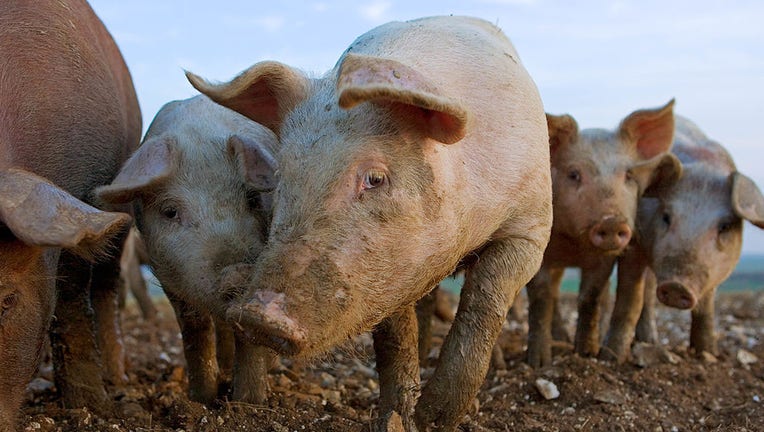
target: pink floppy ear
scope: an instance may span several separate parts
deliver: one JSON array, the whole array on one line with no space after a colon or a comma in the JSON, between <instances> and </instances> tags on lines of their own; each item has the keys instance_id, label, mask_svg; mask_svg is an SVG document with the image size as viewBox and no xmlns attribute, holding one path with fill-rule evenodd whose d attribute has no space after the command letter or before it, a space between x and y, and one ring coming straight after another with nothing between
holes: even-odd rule
<instances>
[{"instance_id":1,"label":"pink floppy ear","mask_svg":"<svg viewBox=\"0 0 764 432\"><path fill-rule=\"evenodd\" d=\"M227 144L228 152L236 156L241 174L254 189L260 191L270 191L274 189L276 184L275 175L277 168L277 162L268 148L274 148L277 144L275 135L263 127L261 136L241 135L234 135L229 138Z\"/></svg>"},{"instance_id":2,"label":"pink floppy ear","mask_svg":"<svg viewBox=\"0 0 764 432\"><path fill-rule=\"evenodd\" d=\"M635 143L638 154L644 159L650 159L661 153L669 151L673 143L674 127L674 116L673 112L674 98L662 107L654 109L644 109L633 112L622 121L619 129L622 137Z\"/></svg>"},{"instance_id":3,"label":"pink floppy ear","mask_svg":"<svg viewBox=\"0 0 764 432\"><path fill-rule=\"evenodd\" d=\"M738 172L732 173L732 192L731 201L735 214L742 218L747 220L758 227L764 229L764 198L761 192L754 182L748 177Z\"/></svg>"},{"instance_id":4,"label":"pink floppy ear","mask_svg":"<svg viewBox=\"0 0 764 432\"><path fill-rule=\"evenodd\" d=\"M411 111L406 117L421 127L425 135L445 144L451 144L459 141L465 136L469 114L458 102L446 96L432 83L417 71L408 66L394 60L350 53L343 58L337 82L340 108L349 109L358 104L369 101L376 102L389 102L417 109Z\"/></svg>"},{"instance_id":5,"label":"pink floppy ear","mask_svg":"<svg viewBox=\"0 0 764 432\"><path fill-rule=\"evenodd\" d=\"M21 169L8 169L0 171L0 221L8 227L15 237L28 245L42 247L55 247L69 249L81 256L91 259L106 250L112 238L126 231L131 221L131 217L123 213L105 212L88 205L41 177Z\"/></svg>"},{"instance_id":6,"label":"pink floppy ear","mask_svg":"<svg viewBox=\"0 0 764 432\"><path fill-rule=\"evenodd\" d=\"M573 117L569 115L556 115L546 114L549 137L550 152L553 156L561 147L572 144L576 139L578 135L578 127L577 123Z\"/></svg>"},{"instance_id":7,"label":"pink floppy ear","mask_svg":"<svg viewBox=\"0 0 764 432\"><path fill-rule=\"evenodd\" d=\"M157 186L169 178L174 170L177 159L175 138L170 137L159 137L146 140L126 162L117 176L110 185L98 187L95 191L97 197L105 202L113 204L125 203L136 199L140 194Z\"/></svg>"},{"instance_id":8,"label":"pink floppy ear","mask_svg":"<svg viewBox=\"0 0 764 432\"><path fill-rule=\"evenodd\" d=\"M272 61L264 61L254 65L227 83L213 84L190 72L186 71L187 78L193 87L217 103L238 112L255 121L271 129L274 133L279 134L284 117L295 106L307 97L310 82L304 74L295 69L281 63Z\"/></svg>"}]
</instances>

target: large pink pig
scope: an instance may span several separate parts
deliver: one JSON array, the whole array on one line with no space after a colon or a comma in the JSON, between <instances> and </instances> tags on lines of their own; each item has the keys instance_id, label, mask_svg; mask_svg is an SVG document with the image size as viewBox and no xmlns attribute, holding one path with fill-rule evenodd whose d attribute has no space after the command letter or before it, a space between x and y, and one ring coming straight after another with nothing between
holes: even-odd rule
<instances>
[{"instance_id":1,"label":"large pink pig","mask_svg":"<svg viewBox=\"0 0 764 432\"><path fill-rule=\"evenodd\" d=\"M686 118L677 117L676 131L672 151L681 161L684 168L682 177L674 186L659 188L655 197L641 199L637 229L640 247L629 251L619 263L619 284L610 330L605 343L614 359L623 360L628 356L636 325L642 309L644 277L653 271L657 282L657 297L662 303L675 308L691 310L690 346L698 355L703 352L716 353L716 342L714 332L714 300L716 289L733 271L741 254L743 220L747 220L764 229L764 197L753 181L738 171L730 155L721 145L705 136L697 126Z\"/></svg>"},{"instance_id":2,"label":"large pink pig","mask_svg":"<svg viewBox=\"0 0 764 432\"><path fill-rule=\"evenodd\" d=\"M116 311L119 239L109 248L111 239L125 237L130 220L127 214L103 212L89 205L93 187L109 183L140 138L141 118L130 75L113 40L86 2L75 0L0 1L0 430L11 430L28 381L35 370L45 334L56 308L51 332L57 385L66 407L84 406L97 411L108 406L103 378L117 383L125 379Z\"/></svg>"},{"instance_id":3,"label":"large pink pig","mask_svg":"<svg viewBox=\"0 0 764 432\"><path fill-rule=\"evenodd\" d=\"M363 331L373 330L381 388L380 407L383 417L397 410L408 430L453 430L462 418L484 378L493 346L512 300L538 268L551 227L551 191L547 129L539 94L508 39L493 24L474 18L448 16L385 24L359 37L324 77L313 81L297 70L277 62L258 63L227 84L212 85L189 73L191 84L215 100L275 130L280 140L278 179L270 236L249 280L247 302L229 307L228 318L255 341L285 354L303 357L317 356ZM444 345L437 370L420 392L415 303L461 264L468 268L459 311Z\"/></svg>"}]
</instances>

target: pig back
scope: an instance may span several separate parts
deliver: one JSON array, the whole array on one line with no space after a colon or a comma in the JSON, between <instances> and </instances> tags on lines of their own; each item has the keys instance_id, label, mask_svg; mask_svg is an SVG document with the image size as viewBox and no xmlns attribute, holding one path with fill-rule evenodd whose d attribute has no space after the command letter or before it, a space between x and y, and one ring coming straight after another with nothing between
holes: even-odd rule
<instances>
[{"instance_id":1,"label":"pig back","mask_svg":"<svg viewBox=\"0 0 764 432\"><path fill-rule=\"evenodd\" d=\"M0 167L17 166L47 178L81 200L90 201L87 195L95 186L109 183L131 151L137 147L140 137L141 117L131 77L116 45L106 29L87 3L79 0L55 1L25 1L9 0L0 4L0 81L0 98L4 106L0 113Z\"/></svg>"},{"instance_id":2,"label":"pig back","mask_svg":"<svg viewBox=\"0 0 764 432\"><path fill-rule=\"evenodd\" d=\"M680 160L686 168L702 168L712 171L716 171L721 175L725 176L737 170L736 169L733 159L726 149L720 144L708 138L695 123L684 117L680 116L675 116L675 131L672 151Z\"/></svg>"},{"instance_id":3,"label":"pig back","mask_svg":"<svg viewBox=\"0 0 764 432\"><path fill-rule=\"evenodd\" d=\"M453 145L431 147L427 155L437 180L447 200L465 211L465 216L478 222L475 226L487 229L475 237L482 238L495 232L500 226L512 231L525 229L509 225L522 221L509 217L518 208L543 207L551 195L549 164L548 136L544 112L536 86L522 65L513 45L498 27L478 18L445 16L424 18L406 22L392 22L376 28L358 38L345 52L381 57L400 62L428 78L441 94L458 102L469 113L465 138ZM335 70L343 63L343 54Z\"/></svg>"}]
</instances>

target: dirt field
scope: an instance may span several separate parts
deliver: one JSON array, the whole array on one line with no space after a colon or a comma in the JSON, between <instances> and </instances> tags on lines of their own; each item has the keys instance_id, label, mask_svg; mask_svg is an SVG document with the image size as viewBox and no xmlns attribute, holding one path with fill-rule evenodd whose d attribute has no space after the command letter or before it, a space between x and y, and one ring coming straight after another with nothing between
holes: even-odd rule
<instances>
[{"instance_id":1,"label":"dirt field","mask_svg":"<svg viewBox=\"0 0 764 432\"><path fill-rule=\"evenodd\" d=\"M662 346L642 346L631 363L620 365L577 357L567 346L559 346L554 366L535 371L522 363L526 328L524 322L507 322L501 341L506 353L507 370L491 370L479 394L475 407L460 427L466 431L763 431L764 423L764 291L720 295L717 302L720 355L699 360L686 353L689 314L662 308L658 311ZM134 307L128 307L124 321L131 383L124 389L112 389L115 409L112 417L100 417L83 409L65 410L58 407L48 365L44 365L29 391L29 401L24 408L21 430L32 431L365 431L376 414L378 388L373 367L370 336L359 337L353 344L312 365L295 365L285 360L271 375L272 396L267 406L220 402L220 406L208 408L189 401L185 395L184 368L179 332L169 305L160 303L160 318L154 323L143 322ZM560 397L548 400L542 396L536 383L540 377L556 385ZM569 296L564 298L565 311L570 312L576 302ZM441 334L448 328L442 323L437 328ZM424 378L433 369L424 368Z\"/></svg>"}]
</instances>

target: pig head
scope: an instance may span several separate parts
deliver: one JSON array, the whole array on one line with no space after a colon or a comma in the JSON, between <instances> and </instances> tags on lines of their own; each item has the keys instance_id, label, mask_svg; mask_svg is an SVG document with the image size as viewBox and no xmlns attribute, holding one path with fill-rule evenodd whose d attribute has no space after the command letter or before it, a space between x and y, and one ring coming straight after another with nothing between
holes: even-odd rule
<instances>
[{"instance_id":1,"label":"pig head","mask_svg":"<svg viewBox=\"0 0 764 432\"><path fill-rule=\"evenodd\" d=\"M583 255L582 250L597 254L619 255L632 239L639 197L647 190L676 180L681 169L678 161L670 152L674 127L673 100L662 107L635 111L625 118L615 131L600 129L586 129L579 132L575 120L567 115L560 116L548 115L555 219L552 233L573 240L577 246L575 254Z\"/></svg>"},{"instance_id":2,"label":"pig head","mask_svg":"<svg viewBox=\"0 0 764 432\"><path fill-rule=\"evenodd\" d=\"M693 332L690 345L701 350L714 351L711 334L696 322L712 318L715 289L733 272L741 253L743 221L747 220L760 228L764 228L764 198L753 181L737 170L731 157L721 145L705 137L693 123L686 119L680 118L673 150L684 166L684 173L678 182L672 186L658 189L654 198L645 199L640 209L639 226L650 268L655 272L657 281L657 297L662 303L676 308L693 310Z\"/></svg>"},{"instance_id":3,"label":"pig head","mask_svg":"<svg viewBox=\"0 0 764 432\"><path fill-rule=\"evenodd\" d=\"M108 251L109 242L114 235L126 229L131 220L127 214L102 212L82 202L43 178L22 169L9 168L0 170L0 344L2 351L0 358L0 370L14 372L0 374L0 430L11 430L27 384L38 364L45 332L48 327L56 300L55 282L60 249L64 248L90 260Z\"/></svg>"},{"instance_id":4,"label":"pig head","mask_svg":"<svg viewBox=\"0 0 764 432\"><path fill-rule=\"evenodd\" d=\"M487 369L492 342L516 293L537 269L550 231L551 205L546 126L538 94L508 40L490 23L465 17L438 17L381 26L358 38L323 79L311 80L292 68L273 62L258 63L230 82L214 86L189 73L192 85L215 100L275 129L279 137L279 181L275 192L273 220L268 242L254 268L249 287L249 302L229 309L228 317L256 340L286 354L312 357L400 312L413 315L413 305L470 254L480 257L466 286L451 338L442 358L441 373L429 381L419 402L432 406L421 411L421 425L437 419L451 426L459 419ZM434 402L434 389L455 385L451 377L465 384L465 393ZM470 351L468 357L475 360L475 369L457 365L460 349ZM469 325L478 336L466 341ZM416 344L410 353L416 370ZM448 378L447 370L459 372Z\"/></svg>"}]
</instances>

